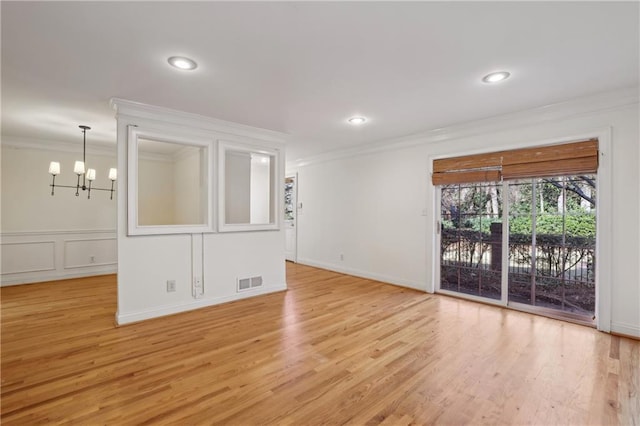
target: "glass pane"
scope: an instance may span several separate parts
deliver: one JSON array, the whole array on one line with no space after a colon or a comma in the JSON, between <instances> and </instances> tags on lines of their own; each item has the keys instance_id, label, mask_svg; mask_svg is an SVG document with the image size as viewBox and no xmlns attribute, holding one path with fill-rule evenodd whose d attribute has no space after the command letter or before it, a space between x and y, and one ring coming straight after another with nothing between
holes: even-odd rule
<instances>
[{"instance_id":1,"label":"glass pane","mask_svg":"<svg viewBox=\"0 0 640 426\"><path fill-rule=\"evenodd\" d=\"M274 222L275 198L274 194L275 172L275 157L271 155L244 151L226 150L225 155L225 224L269 224Z\"/></svg>"},{"instance_id":2,"label":"glass pane","mask_svg":"<svg viewBox=\"0 0 640 426\"><path fill-rule=\"evenodd\" d=\"M290 221L294 219L294 196L295 182L293 178L285 178L285 195L284 200L285 198L284 211L284 218L286 221Z\"/></svg>"},{"instance_id":3,"label":"glass pane","mask_svg":"<svg viewBox=\"0 0 640 426\"><path fill-rule=\"evenodd\" d=\"M509 183L509 271L508 276L509 286L508 295L510 300L522 303L527 303L531 302L532 244L532 238L531 213L533 190L532 180L517 180Z\"/></svg>"},{"instance_id":4,"label":"glass pane","mask_svg":"<svg viewBox=\"0 0 640 426\"><path fill-rule=\"evenodd\" d=\"M458 292L496 299L501 298L501 276L502 230L501 225L502 205L500 184L492 183L473 183L475 184L447 185L441 187L441 279L440 288Z\"/></svg>"},{"instance_id":5,"label":"glass pane","mask_svg":"<svg viewBox=\"0 0 640 426\"><path fill-rule=\"evenodd\" d=\"M179 225L194 225L206 223L207 193L208 193L206 168L207 148L203 147L156 140L138 138L137 192L138 226Z\"/></svg>"},{"instance_id":6,"label":"glass pane","mask_svg":"<svg viewBox=\"0 0 640 426\"><path fill-rule=\"evenodd\" d=\"M595 311L595 235L596 231L595 190L595 175L541 178L523 181L515 181L509 185L510 209L509 260L509 300L572 313L591 318Z\"/></svg>"},{"instance_id":7,"label":"glass pane","mask_svg":"<svg viewBox=\"0 0 640 426\"><path fill-rule=\"evenodd\" d=\"M562 272L561 263L564 257L563 240L564 217L563 178L555 179L535 179L537 201L535 220L535 273L533 277L535 285L533 297L535 297L534 305L552 308L562 304L562 294L563 288L562 283L558 278Z\"/></svg>"}]
</instances>

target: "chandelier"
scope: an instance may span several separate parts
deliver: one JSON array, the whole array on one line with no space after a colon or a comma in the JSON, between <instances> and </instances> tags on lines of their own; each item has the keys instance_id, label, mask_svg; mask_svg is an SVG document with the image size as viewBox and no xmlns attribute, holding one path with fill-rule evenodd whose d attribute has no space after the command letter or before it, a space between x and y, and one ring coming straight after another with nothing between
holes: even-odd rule
<instances>
[{"instance_id":1,"label":"chandelier","mask_svg":"<svg viewBox=\"0 0 640 426\"><path fill-rule=\"evenodd\" d=\"M52 197L54 194L55 187L72 188L76 189L75 195L79 196L80 189L87 192L87 198L90 199L91 190L106 191L110 191L110 199L113 199L114 183L117 179L117 168L109 168L108 178L111 180L111 189L104 188L92 187L92 183L96 177L96 170L91 168L85 169L86 165L86 131L92 129L88 126L84 125L80 125L83 135L83 161L76 161L74 167L74 172L77 176L77 182L76 186L62 185L55 185L55 179L61 170L59 161L51 161L49 167L49 172L52 176L51 193Z\"/></svg>"}]
</instances>

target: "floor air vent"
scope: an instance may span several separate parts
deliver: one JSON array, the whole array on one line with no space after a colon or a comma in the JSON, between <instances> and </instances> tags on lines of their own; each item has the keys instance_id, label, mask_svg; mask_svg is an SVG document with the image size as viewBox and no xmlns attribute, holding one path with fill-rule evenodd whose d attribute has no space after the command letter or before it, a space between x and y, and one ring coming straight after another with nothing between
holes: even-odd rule
<instances>
[{"instance_id":1,"label":"floor air vent","mask_svg":"<svg viewBox=\"0 0 640 426\"><path fill-rule=\"evenodd\" d=\"M263 281L262 276L255 276L257 277L243 278L239 278L237 281L238 284L237 289L238 292L248 290L259 287L263 286Z\"/></svg>"}]
</instances>

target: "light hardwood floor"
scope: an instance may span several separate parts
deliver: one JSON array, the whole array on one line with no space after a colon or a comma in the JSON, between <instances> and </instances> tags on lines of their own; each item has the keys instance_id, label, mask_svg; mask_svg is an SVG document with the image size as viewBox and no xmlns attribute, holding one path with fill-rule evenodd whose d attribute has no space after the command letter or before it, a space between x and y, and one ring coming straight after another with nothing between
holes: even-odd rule
<instances>
[{"instance_id":1,"label":"light hardwood floor","mask_svg":"<svg viewBox=\"0 0 640 426\"><path fill-rule=\"evenodd\" d=\"M2 364L1 415L2 425L46 423L105 424L295 424L512 424L639 425L640 341L603 334L587 327L443 296L433 295L304 266L287 263L288 291L121 327L113 326L116 303L115 276L2 288Z\"/></svg>"}]
</instances>

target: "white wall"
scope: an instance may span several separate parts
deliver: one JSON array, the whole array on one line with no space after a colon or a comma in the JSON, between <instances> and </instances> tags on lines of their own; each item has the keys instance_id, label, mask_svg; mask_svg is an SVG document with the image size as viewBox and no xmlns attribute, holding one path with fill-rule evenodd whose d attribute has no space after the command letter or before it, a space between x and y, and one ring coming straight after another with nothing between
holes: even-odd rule
<instances>
[{"instance_id":1,"label":"white wall","mask_svg":"<svg viewBox=\"0 0 640 426\"><path fill-rule=\"evenodd\" d=\"M273 231L160 235L127 235L127 141L128 125L135 124L141 129L151 129L188 139L190 135L199 139L212 141L209 149L216 153L216 141L223 140L276 149L281 149L284 135L170 110L114 99L118 114L118 166L120 170L118 216L118 302L117 323L122 324L286 289L284 257L284 231L280 229ZM249 291L238 292L236 279L254 276L263 276L263 286ZM201 299L193 294L194 279L202 279L204 290ZM176 292L167 292L166 280L175 280ZM284 167L281 161L277 175L279 180L284 181ZM216 185L207 192L215 198ZM217 164L213 164L213 171L218 170ZM278 191L278 197L282 197L282 191Z\"/></svg>"},{"instance_id":2,"label":"white wall","mask_svg":"<svg viewBox=\"0 0 640 426\"><path fill-rule=\"evenodd\" d=\"M2 178L1 189L2 193L1 220L2 232L95 229L115 229L116 217L116 197L110 201L108 192L92 191L91 200L87 200L87 193L80 190L80 196L75 197L75 189L63 188L55 188L55 195L51 197L51 176L48 171L50 161L59 161L61 165L61 173L56 179L56 184L76 186L77 178L73 171L74 162L82 158L82 146L77 153L32 149L19 149L3 141L2 150ZM109 168L116 167L115 145L112 156L92 155L87 158L87 166L97 170L97 178L92 186L110 188L110 182L107 177Z\"/></svg>"},{"instance_id":3,"label":"white wall","mask_svg":"<svg viewBox=\"0 0 640 426\"><path fill-rule=\"evenodd\" d=\"M427 150L422 147L408 150L386 152L382 154L369 154L312 165L298 169L298 202L304 205L298 212L298 262L305 263L425 290L426 276L426 222L422 213L426 206L425 194L427 179Z\"/></svg>"},{"instance_id":4,"label":"white wall","mask_svg":"<svg viewBox=\"0 0 640 426\"><path fill-rule=\"evenodd\" d=\"M250 223L259 224L270 223L270 209L271 185L270 164L261 162L260 159L265 157L251 158L250 194Z\"/></svg>"},{"instance_id":5,"label":"white wall","mask_svg":"<svg viewBox=\"0 0 640 426\"><path fill-rule=\"evenodd\" d=\"M201 173L203 151L195 147L190 147L178 153L149 155L139 158L138 195L138 220L140 226L159 225L166 225L199 224L203 223L203 206L200 199L206 200L206 196L203 192L203 185L206 174Z\"/></svg>"},{"instance_id":6,"label":"white wall","mask_svg":"<svg viewBox=\"0 0 640 426\"><path fill-rule=\"evenodd\" d=\"M290 164L288 172L298 171L298 201L304 204L298 213L298 258L299 262L425 290L432 288L432 270L427 267L433 255L432 247L435 217L429 171L429 164L432 157L512 148L611 131L611 175L612 191L610 195L612 220L601 229L613 243L610 264L600 264L599 269L611 290L611 331L640 336L640 282L636 265L640 259L639 224L640 183L638 158L639 142L637 88L633 90L576 101L436 131L422 136L410 137L397 141L385 141L365 151L343 152L308 160L306 164Z\"/></svg>"},{"instance_id":7,"label":"white wall","mask_svg":"<svg viewBox=\"0 0 640 426\"><path fill-rule=\"evenodd\" d=\"M200 224L204 222L203 214L206 196L203 192L206 179L206 173L201 169L206 156L203 149L195 148L186 151L186 154L178 157L175 163L174 191L175 219L177 224Z\"/></svg>"},{"instance_id":8,"label":"white wall","mask_svg":"<svg viewBox=\"0 0 640 426\"><path fill-rule=\"evenodd\" d=\"M237 224L250 223L251 189L251 160L250 153L246 152L240 152L230 151L226 153L225 180L228 190L225 194L225 217L228 223Z\"/></svg>"},{"instance_id":9,"label":"white wall","mask_svg":"<svg viewBox=\"0 0 640 426\"><path fill-rule=\"evenodd\" d=\"M138 195L138 221L140 226L174 224L176 220L175 193L176 191L175 186L175 165L173 161L169 160L151 160L139 159Z\"/></svg>"},{"instance_id":10,"label":"white wall","mask_svg":"<svg viewBox=\"0 0 640 426\"><path fill-rule=\"evenodd\" d=\"M77 178L73 171L74 162L82 157L82 145L71 144L67 146L50 141L31 142L26 148L18 148L26 144L21 141L14 141L4 137L1 152L1 263L0 274L2 286L110 273L116 272L116 249L115 238L117 193L112 201L108 192L92 191L90 200L87 199L87 192L80 191L80 195L75 197L75 189L65 188L55 188L55 195L51 197L51 177L48 173L49 161L61 162L61 173L56 179L56 184L75 185ZM102 154L89 154L86 165L97 170L97 178L93 186L111 188L107 176L109 168L116 166L115 146L110 150L101 149Z\"/></svg>"}]
</instances>

